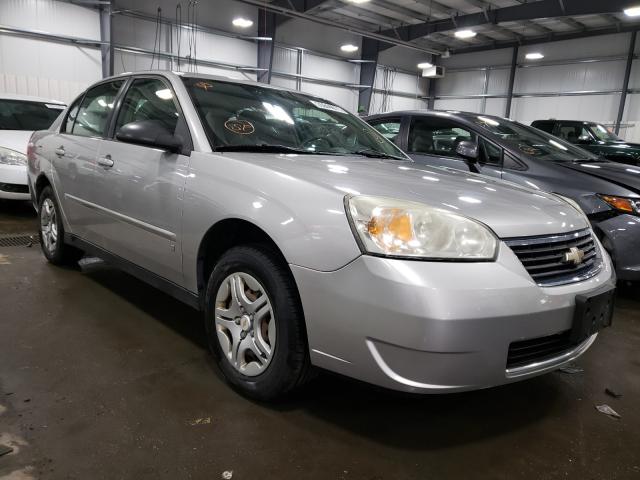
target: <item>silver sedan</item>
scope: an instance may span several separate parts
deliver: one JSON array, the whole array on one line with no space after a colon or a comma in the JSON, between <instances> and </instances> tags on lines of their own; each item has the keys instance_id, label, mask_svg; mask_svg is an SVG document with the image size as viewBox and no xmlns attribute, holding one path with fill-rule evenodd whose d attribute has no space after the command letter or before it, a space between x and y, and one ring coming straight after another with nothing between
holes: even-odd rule
<instances>
[{"instance_id":1,"label":"silver sedan","mask_svg":"<svg viewBox=\"0 0 640 480\"><path fill-rule=\"evenodd\" d=\"M229 383L248 396L271 400L301 385L315 366L397 390L424 393L459 391L499 385L550 371L580 356L610 322L615 278L610 261L579 207L572 201L474 174L417 165L374 129L332 102L294 91L204 75L155 71L108 78L86 90L48 130L34 133L29 146L29 181L32 198L39 211L43 253L54 265L75 261L88 251L203 311L209 345Z\"/></svg>"}]
</instances>

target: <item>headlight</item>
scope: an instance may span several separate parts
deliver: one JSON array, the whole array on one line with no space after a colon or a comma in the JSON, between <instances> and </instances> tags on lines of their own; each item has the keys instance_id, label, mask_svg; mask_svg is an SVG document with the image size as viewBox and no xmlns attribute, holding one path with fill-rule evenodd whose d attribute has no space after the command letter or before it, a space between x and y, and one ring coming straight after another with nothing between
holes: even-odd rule
<instances>
[{"instance_id":1,"label":"headlight","mask_svg":"<svg viewBox=\"0 0 640 480\"><path fill-rule=\"evenodd\" d=\"M21 153L4 147L0 147L0 164L8 165L23 166L27 165L27 156Z\"/></svg>"},{"instance_id":2,"label":"headlight","mask_svg":"<svg viewBox=\"0 0 640 480\"><path fill-rule=\"evenodd\" d=\"M376 255L437 260L454 260L467 261L494 260L499 242L493 232L481 223L466 217L419 203L382 197L364 196L346 197L346 209L354 228L356 237L363 251Z\"/></svg>"},{"instance_id":3,"label":"headlight","mask_svg":"<svg viewBox=\"0 0 640 480\"><path fill-rule=\"evenodd\" d=\"M635 199L605 195L598 195L600 199L604 201L616 210L621 212L634 214L639 215L640 213L640 199Z\"/></svg>"}]
</instances>

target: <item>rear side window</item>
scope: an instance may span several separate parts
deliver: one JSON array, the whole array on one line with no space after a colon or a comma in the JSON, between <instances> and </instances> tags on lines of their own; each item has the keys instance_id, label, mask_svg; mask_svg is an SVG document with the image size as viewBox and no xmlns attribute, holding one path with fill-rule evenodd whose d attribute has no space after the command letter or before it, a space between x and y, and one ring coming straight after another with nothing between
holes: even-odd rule
<instances>
[{"instance_id":1,"label":"rear side window","mask_svg":"<svg viewBox=\"0 0 640 480\"><path fill-rule=\"evenodd\" d=\"M369 122L371 126L384 136L386 138L394 143L398 143L398 136L400 132L401 124L401 119L386 119L384 120L377 120Z\"/></svg>"},{"instance_id":2,"label":"rear side window","mask_svg":"<svg viewBox=\"0 0 640 480\"><path fill-rule=\"evenodd\" d=\"M64 133L72 133L73 125L76 119L80 104L83 98L82 94L74 103L70 108L65 121L64 126L61 130Z\"/></svg>"},{"instance_id":3,"label":"rear side window","mask_svg":"<svg viewBox=\"0 0 640 480\"><path fill-rule=\"evenodd\" d=\"M456 153L456 148L459 143L463 141L475 141L476 137L475 133L445 118L418 118L412 120L409 138L408 148L409 152L448 157L459 157Z\"/></svg>"},{"instance_id":4,"label":"rear side window","mask_svg":"<svg viewBox=\"0 0 640 480\"><path fill-rule=\"evenodd\" d=\"M125 96L117 119L115 131L117 132L122 126L133 122L146 121L152 121L160 123L170 134L178 134L177 129L180 118L180 114L174 101L172 90L163 81L153 78L142 78L134 80Z\"/></svg>"},{"instance_id":5,"label":"rear side window","mask_svg":"<svg viewBox=\"0 0 640 480\"><path fill-rule=\"evenodd\" d=\"M108 121L112 112L117 94L125 80L116 80L118 81L109 82L98 85L87 92L83 99L72 127L71 133L75 135L90 137L104 137L108 128Z\"/></svg>"}]
</instances>

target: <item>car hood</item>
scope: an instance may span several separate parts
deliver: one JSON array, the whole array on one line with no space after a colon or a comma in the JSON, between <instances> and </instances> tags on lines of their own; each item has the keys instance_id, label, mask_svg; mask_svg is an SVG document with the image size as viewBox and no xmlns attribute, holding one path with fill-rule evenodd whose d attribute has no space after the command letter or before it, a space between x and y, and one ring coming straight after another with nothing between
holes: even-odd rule
<instances>
[{"instance_id":1,"label":"car hood","mask_svg":"<svg viewBox=\"0 0 640 480\"><path fill-rule=\"evenodd\" d=\"M595 177L609 181L634 192L640 194L640 167L632 166L620 163L608 161L599 161L595 162L573 162L559 163L559 165L565 168L583 173ZM603 191L595 193L615 193Z\"/></svg>"},{"instance_id":2,"label":"car hood","mask_svg":"<svg viewBox=\"0 0 640 480\"><path fill-rule=\"evenodd\" d=\"M32 134L32 131L15 130L0 130L0 147L6 148L26 154L27 145Z\"/></svg>"},{"instance_id":3,"label":"car hood","mask_svg":"<svg viewBox=\"0 0 640 480\"><path fill-rule=\"evenodd\" d=\"M562 233L587 227L588 223L580 213L556 196L521 187L517 185L488 177L447 168L422 166L410 161L374 159L350 156L239 153L235 152L223 155L276 172L279 176L292 180L303 181L330 189L341 195L375 195L415 201L477 219L491 228L501 238ZM278 192L270 192L274 197Z\"/></svg>"}]
</instances>

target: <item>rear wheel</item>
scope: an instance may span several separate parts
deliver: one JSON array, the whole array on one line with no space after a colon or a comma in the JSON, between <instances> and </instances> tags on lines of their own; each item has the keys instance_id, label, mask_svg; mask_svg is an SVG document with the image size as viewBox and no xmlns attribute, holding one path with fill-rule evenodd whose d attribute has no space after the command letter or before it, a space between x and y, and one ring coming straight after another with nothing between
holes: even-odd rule
<instances>
[{"instance_id":1,"label":"rear wheel","mask_svg":"<svg viewBox=\"0 0 640 480\"><path fill-rule=\"evenodd\" d=\"M271 400L288 393L303 382L309 369L309 358L303 314L296 288L290 273L277 254L267 247L260 245L233 247L222 256L210 276L207 288L205 318L209 346L224 376L231 385L245 395L262 400Z\"/></svg>"},{"instance_id":2,"label":"rear wheel","mask_svg":"<svg viewBox=\"0 0 640 480\"><path fill-rule=\"evenodd\" d=\"M82 257L83 252L71 246L64 243L64 230L60 210L51 187L47 185L40 194L39 203L38 214L40 222L39 234L41 247L42 251L49 262L56 265L68 265L76 263Z\"/></svg>"}]
</instances>

